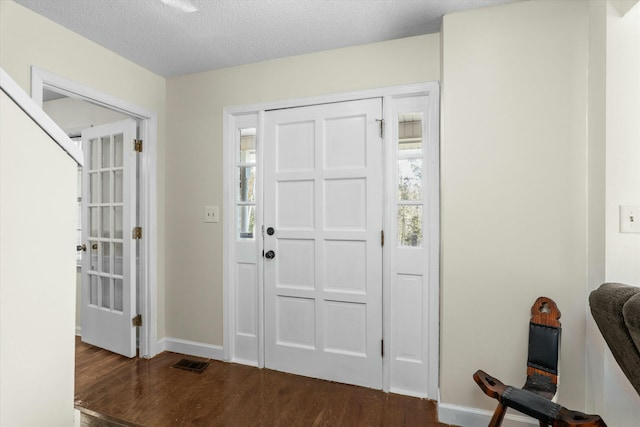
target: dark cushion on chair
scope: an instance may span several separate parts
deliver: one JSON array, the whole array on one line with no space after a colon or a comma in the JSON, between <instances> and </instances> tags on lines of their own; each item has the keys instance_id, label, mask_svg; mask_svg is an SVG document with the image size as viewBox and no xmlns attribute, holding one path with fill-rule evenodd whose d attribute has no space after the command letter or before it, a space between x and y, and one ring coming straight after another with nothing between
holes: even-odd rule
<instances>
[{"instance_id":1,"label":"dark cushion on chair","mask_svg":"<svg viewBox=\"0 0 640 427\"><path fill-rule=\"evenodd\" d=\"M505 406L510 407L525 414L545 422L550 425L557 416L561 406L545 398L524 390L508 386L502 395L501 401Z\"/></svg>"},{"instance_id":2,"label":"dark cushion on chair","mask_svg":"<svg viewBox=\"0 0 640 427\"><path fill-rule=\"evenodd\" d=\"M535 373L532 375L527 377L525 384L522 388L532 392L546 398L550 400L554 397L557 391L557 385L551 381L551 377Z\"/></svg>"},{"instance_id":3,"label":"dark cushion on chair","mask_svg":"<svg viewBox=\"0 0 640 427\"><path fill-rule=\"evenodd\" d=\"M555 327L530 323L530 327L528 353L528 366L548 372L557 375L558 371L559 338L560 334L560 329Z\"/></svg>"},{"instance_id":4,"label":"dark cushion on chair","mask_svg":"<svg viewBox=\"0 0 640 427\"><path fill-rule=\"evenodd\" d=\"M590 294L589 303L593 317L618 364L640 396L640 352L634 341L625 321L623 310L624 305L634 296L640 294L640 288L617 283L605 283ZM633 312L635 306L633 302L627 309L627 316L634 330L637 331L633 325L638 314Z\"/></svg>"}]
</instances>

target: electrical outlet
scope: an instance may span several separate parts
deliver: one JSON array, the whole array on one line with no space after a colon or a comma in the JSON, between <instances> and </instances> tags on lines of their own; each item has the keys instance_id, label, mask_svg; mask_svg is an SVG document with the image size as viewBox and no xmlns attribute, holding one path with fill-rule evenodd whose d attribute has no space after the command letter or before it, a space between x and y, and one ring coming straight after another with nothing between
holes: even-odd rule
<instances>
[{"instance_id":1,"label":"electrical outlet","mask_svg":"<svg viewBox=\"0 0 640 427\"><path fill-rule=\"evenodd\" d=\"M620 233L640 233L640 206L620 206Z\"/></svg>"},{"instance_id":2,"label":"electrical outlet","mask_svg":"<svg viewBox=\"0 0 640 427\"><path fill-rule=\"evenodd\" d=\"M219 222L219 207L217 206L205 206L205 217L204 222L209 223L215 223Z\"/></svg>"}]
</instances>

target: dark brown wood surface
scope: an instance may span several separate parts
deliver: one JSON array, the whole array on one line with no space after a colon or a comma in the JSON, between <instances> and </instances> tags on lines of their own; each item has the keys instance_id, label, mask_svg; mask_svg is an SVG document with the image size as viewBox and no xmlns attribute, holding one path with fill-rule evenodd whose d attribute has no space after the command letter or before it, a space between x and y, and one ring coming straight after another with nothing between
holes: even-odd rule
<instances>
[{"instance_id":1,"label":"dark brown wood surface","mask_svg":"<svg viewBox=\"0 0 640 427\"><path fill-rule=\"evenodd\" d=\"M561 323L559 320L561 316L561 313L554 301L550 298L542 296L535 301L531 308L531 322L536 324L549 326L557 328L561 328ZM548 378L554 384L558 385L558 376L540 369L529 366L527 366L527 376L542 375ZM551 396L550 399L554 396Z\"/></svg>"},{"instance_id":2,"label":"dark brown wood surface","mask_svg":"<svg viewBox=\"0 0 640 427\"><path fill-rule=\"evenodd\" d=\"M561 313L556 304L553 300L547 297L539 297L534 303L531 308L531 322L560 328L561 324L559 320L561 316Z\"/></svg>"},{"instance_id":3,"label":"dark brown wood surface","mask_svg":"<svg viewBox=\"0 0 640 427\"><path fill-rule=\"evenodd\" d=\"M215 361L201 374L170 367L185 356L175 353L165 352L151 359L128 359L83 343L76 340L76 406L132 423L153 427L172 426L418 426L433 427L446 425L437 422L437 407L433 401L385 393L381 391L308 378L269 370Z\"/></svg>"}]
</instances>

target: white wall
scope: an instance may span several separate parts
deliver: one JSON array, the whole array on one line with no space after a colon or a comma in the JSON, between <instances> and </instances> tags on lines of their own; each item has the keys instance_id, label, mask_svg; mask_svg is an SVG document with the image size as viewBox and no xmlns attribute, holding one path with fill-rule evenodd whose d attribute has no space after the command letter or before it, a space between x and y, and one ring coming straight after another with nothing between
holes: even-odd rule
<instances>
[{"instance_id":1,"label":"white wall","mask_svg":"<svg viewBox=\"0 0 640 427\"><path fill-rule=\"evenodd\" d=\"M37 126L4 93L0 92L0 233L0 376L0 426L70 426L73 422L74 361L74 293L75 267L76 163Z\"/></svg>"},{"instance_id":2,"label":"white wall","mask_svg":"<svg viewBox=\"0 0 640 427\"><path fill-rule=\"evenodd\" d=\"M606 37L606 222L606 280L631 284L640 286L640 234L619 234L619 205L640 205L640 5L636 1L636 5L622 17L618 11L612 4L608 4L607 10Z\"/></svg>"},{"instance_id":3,"label":"white wall","mask_svg":"<svg viewBox=\"0 0 640 427\"><path fill-rule=\"evenodd\" d=\"M222 232L226 218L222 217L220 223L203 223L204 205L218 205L223 213L222 152L222 130L223 107L397 85L439 80L439 35L435 34L282 59L169 79L167 86L168 145L167 150L167 241L166 266L167 336L206 344L223 345Z\"/></svg>"},{"instance_id":4,"label":"white wall","mask_svg":"<svg viewBox=\"0 0 640 427\"><path fill-rule=\"evenodd\" d=\"M619 282L640 286L640 234L619 234L619 205L640 205L640 80L640 4L637 0L629 1L590 1L590 14L591 43L590 52L590 147L590 158L598 159L596 163L590 165L598 176L590 186L590 194L603 203L600 208L590 209L595 219L593 231L600 246L605 248L598 264L600 271L596 276L604 276L602 281ZM602 415L609 425L624 427L636 426L640 415L640 398L622 372L602 338L595 324L589 317L587 343L588 373L587 402L591 411ZM600 283L590 280L589 290L595 289Z\"/></svg>"},{"instance_id":5,"label":"white wall","mask_svg":"<svg viewBox=\"0 0 640 427\"><path fill-rule=\"evenodd\" d=\"M60 127L66 131L76 131L103 124L119 121L128 118L129 116L83 101L67 97L50 101L44 102L43 109Z\"/></svg>"},{"instance_id":6,"label":"white wall","mask_svg":"<svg viewBox=\"0 0 640 427\"><path fill-rule=\"evenodd\" d=\"M157 337L164 337L164 251L165 244L164 205L165 111L166 95L165 88L166 80L159 76L68 30L9 0L0 0L0 66L29 94L31 66L34 65L53 73L141 107L158 113L158 148L157 152L158 178L158 220L157 249L158 263L157 280L158 298Z\"/></svg>"},{"instance_id":7,"label":"white wall","mask_svg":"<svg viewBox=\"0 0 640 427\"><path fill-rule=\"evenodd\" d=\"M607 1L593 0L589 2L589 72L588 153L588 248L588 292L595 290L605 281L605 208L606 186L605 172L606 152L606 19ZM604 365L603 358L605 344L598 328L592 318L587 306L586 343L587 368L586 405L591 414L601 412L601 408L596 406L594 402L603 400Z\"/></svg>"},{"instance_id":8,"label":"white wall","mask_svg":"<svg viewBox=\"0 0 640 427\"><path fill-rule=\"evenodd\" d=\"M443 130L441 143L442 199L442 248L441 399L449 416L465 408L495 409L495 401L483 395L471 377L480 368L512 385L524 384L530 307L539 295L553 297L562 312L563 336L559 402L579 410L585 407L585 354L587 267L587 114L588 16L586 3L567 1L528 1L490 8L478 9L445 16L443 28ZM445 422L461 421L449 418Z\"/></svg>"}]
</instances>

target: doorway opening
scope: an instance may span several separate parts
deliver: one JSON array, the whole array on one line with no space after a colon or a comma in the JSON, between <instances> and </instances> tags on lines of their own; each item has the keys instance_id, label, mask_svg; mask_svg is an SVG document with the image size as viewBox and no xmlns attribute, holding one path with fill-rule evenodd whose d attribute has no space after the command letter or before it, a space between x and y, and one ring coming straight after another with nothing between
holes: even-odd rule
<instances>
[{"instance_id":1,"label":"doorway opening","mask_svg":"<svg viewBox=\"0 0 640 427\"><path fill-rule=\"evenodd\" d=\"M31 79L32 99L46 111L45 102L49 104L48 108L51 112L62 104L74 105L90 116L89 121L119 119L125 117L135 122L135 132L144 143L144 149L136 162L139 180L134 179L137 196L134 203L138 213L133 218L144 234L144 239L136 241L137 258L133 264L138 268L135 275L136 291L134 296L136 311L143 320L138 330L138 356L143 357L154 357L158 352L156 333L157 297L157 193L156 185L157 165L157 113L140 107L112 96L36 67L32 67ZM74 125L57 123L61 127L79 134L84 124ZM53 114L59 114L59 120L64 120L64 108ZM112 211L117 211L118 205L110 207ZM109 290L115 292L113 285L113 278ZM109 249L117 250L116 246L110 245ZM117 177L118 171L113 170L113 176ZM130 235L132 231L127 229L126 234Z\"/></svg>"},{"instance_id":2,"label":"doorway opening","mask_svg":"<svg viewBox=\"0 0 640 427\"><path fill-rule=\"evenodd\" d=\"M436 82L254 105L225 108L224 137L225 218L230 218L224 228L225 360L256 366L275 369L372 387L400 394L437 399L439 362L439 86ZM361 377L350 378L350 373L362 371ZM369 103L379 105L365 114ZM380 378L369 383L360 379ZM369 302L369 290L375 298Z\"/></svg>"}]
</instances>

